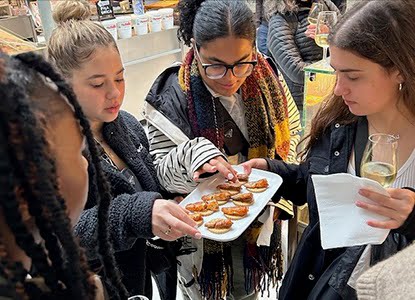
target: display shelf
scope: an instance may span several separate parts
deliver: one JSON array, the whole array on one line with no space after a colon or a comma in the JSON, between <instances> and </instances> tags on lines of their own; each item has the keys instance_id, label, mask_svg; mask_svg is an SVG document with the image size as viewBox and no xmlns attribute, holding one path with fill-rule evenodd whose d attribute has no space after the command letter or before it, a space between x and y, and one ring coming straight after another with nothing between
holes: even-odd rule
<instances>
[{"instance_id":1,"label":"display shelf","mask_svg":"<svg viewBox=\"0 0 415 300\"><path fill-rule=\"evenodd\" d=\"M34 51L41 51L45 48L44 47L40 47L38 46L34 43L26 41L20 38L5 30L0 28L0 50L10 55L13 55L25 52Z\"/></svg>"}]
</instances>

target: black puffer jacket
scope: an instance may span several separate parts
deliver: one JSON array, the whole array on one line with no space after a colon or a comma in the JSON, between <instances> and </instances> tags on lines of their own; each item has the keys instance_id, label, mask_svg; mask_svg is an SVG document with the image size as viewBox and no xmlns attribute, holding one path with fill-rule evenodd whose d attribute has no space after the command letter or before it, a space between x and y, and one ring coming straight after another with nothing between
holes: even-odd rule
<instances>
[{"instance_id":1,"label":"black puffer jacket","mask_svg":"<svg viewBox=\"0 0 415 300\"><path fill-rule=\"evenodd\" d=\"M357 299L355 291L348 286L347 282L365 246L358 246L325 250L322 249L320 237L320 225L314 188L311 177L314 173L324 175L347 172L348 164L353 148L362 149L358 153L363 154L364 143L367 139L368 131L367 121L365 117L360 117L358 123L346 125L334 124L330 128L310 151L305 162L298 165L291 165L275 160L268 160L269 167L272 172L277 173L283 178L283 183L278 191L281 196L287 199L291 199L294 204L299 205L308 204L310 216L310 223L304 232L292 262L284 278L280 291L280 300L294 300L298 299L305 300L337 300L341 299L350 300ZM399 229L391 231L383 244L379 245L372 245L371 260L371 265L387 258L403 248L415 239L415 211L413 211L405 222ZM355 136L357 131L364 133L362 138L355 143Z\"/></svg>"},{"instance_id":2,"label":"black puffer jacket","mask_svg":"<svg viewBox=\"0 0 415 300\"><path fill-rule=\"evenodd\" d=\"M285 79L300 112L302 112L303 106L304 80L304 67L322 59L322 48L316 45L315 41L306 36L305 32L309 23L307 19L309 12L309 8L303 8L295 13L284 13L286 14L277 13L270 18L268 33L268 49ZM327 10L340 12L330 0L324 0L323 2Z\"/></svg>"}]
</instances>

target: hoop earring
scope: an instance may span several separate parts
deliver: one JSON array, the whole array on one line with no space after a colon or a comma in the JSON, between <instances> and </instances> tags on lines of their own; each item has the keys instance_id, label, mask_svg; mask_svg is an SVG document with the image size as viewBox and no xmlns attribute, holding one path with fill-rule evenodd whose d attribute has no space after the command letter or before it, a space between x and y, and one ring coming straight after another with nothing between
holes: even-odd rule
<instances>
[{"instance_id":1,"label":"hoop earring","mask_svg":"<svg viewBox=\"0 0 415 300\"><path fill-rule=\"evenodd\" d=\"M401 91L403 87L403 84L401 82L399 85L399 91Z\"/></svg>"}]
</instances>

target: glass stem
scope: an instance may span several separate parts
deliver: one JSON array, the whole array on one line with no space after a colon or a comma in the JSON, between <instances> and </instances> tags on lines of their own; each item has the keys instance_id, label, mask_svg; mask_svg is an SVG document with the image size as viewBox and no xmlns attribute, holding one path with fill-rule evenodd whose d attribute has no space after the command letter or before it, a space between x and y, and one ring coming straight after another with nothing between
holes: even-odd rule
<instances>
[{"instance_id":1,"label":"glass stem","mask_svg":"<svg viewBox=\"0 0 415 300\"><path fill-rule=\"evenodd\" d=\"M327 52L328 48L327 47L323 47L323 60L326 60L327 58Z\"/></svg>"}]
</instances>

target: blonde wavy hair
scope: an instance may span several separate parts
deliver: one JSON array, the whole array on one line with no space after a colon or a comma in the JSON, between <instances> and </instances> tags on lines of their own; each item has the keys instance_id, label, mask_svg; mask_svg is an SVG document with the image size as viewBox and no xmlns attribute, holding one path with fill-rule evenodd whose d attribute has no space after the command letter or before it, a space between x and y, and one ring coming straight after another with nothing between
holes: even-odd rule
<instances>
[{"instance_id":1,"label":"blonde wavy hair","mask_svg":"<svg viewBox=\"0 0 415 300\"><path fill-rule=\"evenodd\" d=\"M113 47L118 51L116 43L111 34L103 27L99 24L90 20L91 12L90 4L84 0L67 0L60 1L55 5L53 13L53 18L58 25L52 33L47 46L47 56L49 60L65 78L70 79L74 70L81 68L82 64L87 61L97 48L104 47Z\"/></svg>"}]
</instances>

